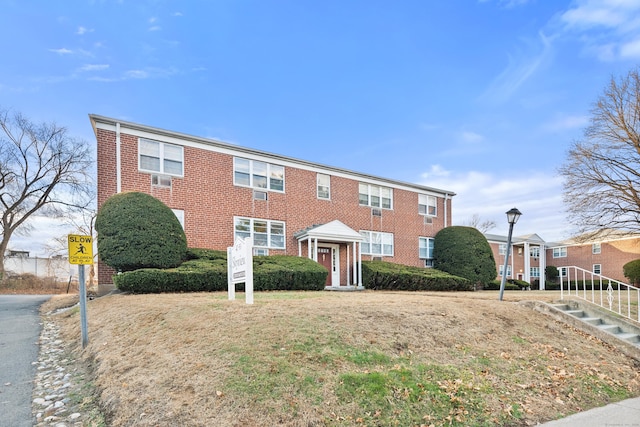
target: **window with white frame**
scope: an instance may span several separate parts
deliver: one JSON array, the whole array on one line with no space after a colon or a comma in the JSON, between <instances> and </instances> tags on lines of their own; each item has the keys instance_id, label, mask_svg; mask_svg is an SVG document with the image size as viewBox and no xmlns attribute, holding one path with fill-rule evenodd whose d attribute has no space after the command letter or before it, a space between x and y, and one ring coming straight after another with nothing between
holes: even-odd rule
<instances>
[{"instance_id":1,"label":"window with white frame","mask_svg":"<svg viewBox=\"0 0 640 427\"><path fill-rule=\"evenodd\" d=\"M140 171L164 174L174 176L183 176L183 169L184 155L182 146L154 141L140 138L138 142L138 165Z\"/></svg>"},{"instance_id":2,"label":"window with white frame","mask_svg":"<svg viewBox=\"0 0 640 427\"><path fill-rule=\"evenodd\" d=\"M393 256L394 252L394 236L392 233L369 231L360 231L360 234L363 236L364 240L361 245L361 250L363 255L386 256Z\"/></svg>"},{"instance_id":3,"label":"window with white frame","mask_svg":"<svg viewBox=\"0 0 640 427\"><path fill-rule=\"evenodd\" d=\"M330 200L330 176L325 174L317 173L317 198L321 199Z\"/></svg>"},{"instance_id":4,"label":"window with white frame","mask_svg":"<svg viewBox=\"0 0 640 427\"><path fill-rule=\"evenodd\" d=\"M281 192L284 192L284 167L279 165L272 164L265 162L242 158L234 157L234 185L250 187L257 189L262 189Z\"/></svg>"},{"instance_id":5,"label":"window with white frame","mask_svg":"<svg viewBox=\"0 0 640 427\"><path fill-rule=\"evenodd\" d=\"M540 267L530 267L530 277L537 278L541 277L540 276Z\"/></svg>"},{"instance_id":6,"label":"window with white frame","mask_svg":"<svg viewBox=\"0 0 640 427\"><path fill-rule=\"evenodd\" d=\"M593 243L592 246L592 254L600 254L601 252L601 243Z\"/></svg>"},{"instance_id":7,"label":"window with white frame","mask_svg":"<svg viewBox=\"0 0 640 427\"><path fill-rule=\"evenodd\" d=\"M184 217L184 210L176 209L172 209L173 212L177 218L183 229L185 228Z\"/></svg>"},{"instance_id":8,"label":"window with white frame","mask_svg":"<svg viewBox=\"0 0 640 427\"><path fill-rule=\"evenodd\" d=\"M281 221L268 220L240 217L234 217L234 238L241 238L252 237L254 247L277 249L285 249L285 223Z\"/></svg>"},{"instance_id":9,"label":"window with white frame","mask_svg":"<svg viewBox=\"0 0 640 427\"><path fill-rule=\"evenodd\" d=\"M418 206L419 214L424 215L432 216L436 216L437 212L437 200L435 196L428 195L422 194L418 194Z\"/></svg>"},{"instance_id":10,"label":"window with white frame","mask_svg":"<svg viewBox=\"0 0 640 427\"><path fill-rule=\"evenodd\" d=\"M567 257L567 247L555 247L557 248L553 248L553 258L562 258Z\"/></svg>"},{"instance_id":11,"label":"window with white frame","mask_svg":"<svg viewBox=\"0 0 640 427\"><path fill-rule=\"evenodd\" d=\"M426 259L425 266L433 267L434 238L419 237L419 259Z\"/></svg>"},{"instance_id":12,"label":"window with white frame","mask_svg":"<svg viewBox=\"0 0 640 427\"><path fill-rule=\"evenodd\" d=\"M537 258L541 257L540 256L540 247L538 246L533 246L535 247L530 247L529 252L530 250L530 257Z\"/></svg>"},{"instance_id":13,"label":"window with white frame","mask_svg":"<svg viewBox=\"0 0 640 427\"><path fill-rule=\"evenodd\" d=\"M501 255L506 255L507 245L508 244L502 243L498 245L498 254Z\"/></svg>"},{"instance_id":14,"label":"window with white frame","mask_svg":"<svg viewBox=\"0 0 640 427\"><path fill-rule=\"evenodd\" d=\"M559 275L562 277L566 277L568 273L568 269L566 267L562 267L558 269L559 271Z\"/></svg>"},{"instance_id":15,"label":"window with white frame","mask_svg":"<svg viewBox=\"0 0 640 427\"><path fill-rule=\"evenodd\" d=\"M596 274L601 274L601 264L593 264L593 273Z\"/></svg>"},{"instance_id":16,"label":"window with white frame","mask_svg":"<svg viewBox=\"0 0 640 427\"><path fill-rule=\"evenodd\" d=\"M501 264L499 267L499 276L502 276L503 274L504 269L504 265ZM507 273L506 277L510 277L511 275L511 265L507 265Z\"/></svg>"},{"instance_id":17,"label":"window with white frame","mask_svg":"<svg viewBox=\"0 0 640 427\"><path fill-rule=\"evenodd\" d=\"M363 183L359 183L359 204L362 206L368 206L386 209L392 209L393 205L392 196L392 188L384 187Z\"/></svg>"}]
</instances>

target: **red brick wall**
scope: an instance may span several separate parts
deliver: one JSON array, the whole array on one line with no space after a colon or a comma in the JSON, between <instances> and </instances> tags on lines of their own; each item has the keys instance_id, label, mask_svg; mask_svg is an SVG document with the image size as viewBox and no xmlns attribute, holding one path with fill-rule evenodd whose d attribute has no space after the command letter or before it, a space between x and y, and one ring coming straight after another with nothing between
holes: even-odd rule
<instances>
[{"instance_id":1,"label":"red brick wall","mask_svg":"<svg viewBox=\"0 0 640 427\"><path fill-rule=\"evenodd\" d=\"M286 251L270 250L270 254L284 253L298 256L298 243L292 234L311 225L326 223L337 219L357 231L366 230L394 233L394 256L384 258L393 262L424 267L424 262L418 258L418 237L433 237L444 225L444 197L438 197L437 215L432 224L424 224L424 217L418 214L418 192L393 188L393 210L382 209L382 217L373 216L370 207L358 206L358 180L331 175L331 200L321 200L316 197L316 172L285 165L285 193L269 191L267 201L253 200L253 189L233 185L233 155L184 146L184 178L173 178L170 190L151 186L151 174L138 172L138 137L121 132L122 191L138 191L148 193L158 198L171 208L185 210L185 231L189 246L223 250L233 245L234 235L233 216L285 221ZM98 205L101 206L108 197L116 192L115 132L97 129L98 157ZM341 246L341 280L346 283L346 248ZM100 267L101 283L110 283L113 272ZM451 198L447 202L447 224L451 225ZM275 159L267 162L279 164ZM303 256L307 254L305 245ZM372 257L362 256L366 260Z\"/></svg>"},{"instance_id":2,"label":"red brick wall","mask_svg":"<svg viewBox=\"0 0 640 427\"><path fill-rule=\"evenodd\" d=\"M575 266L589 271L593 271L593 264L601 264L601 275L626 283L629 281L623 276L623 265L630 261L640 258L640 239L627 239L601 243L601 254L592 254L592 244L590 243L581 245L567 246L567 257L559 258L553 258L553 250L547 250L547 264L558 267L569 266Z\"/></svg>"}]
</instances>

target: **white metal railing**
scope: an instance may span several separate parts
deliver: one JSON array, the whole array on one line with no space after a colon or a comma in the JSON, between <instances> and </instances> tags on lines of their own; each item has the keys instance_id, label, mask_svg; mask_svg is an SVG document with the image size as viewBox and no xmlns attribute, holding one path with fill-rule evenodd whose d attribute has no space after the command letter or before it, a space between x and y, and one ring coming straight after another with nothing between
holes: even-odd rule
<instances>
[{"instance_id":1,"label":"white metal railing","mask_svg":"<svg viewBox=\"0 0 640 427\"><path fill-rule=\"evenodd\" d=\"M640 324L640 288L609 278L575 266L558 267L560 281L561 299L564 299L565 291L570 296L575 296L592 303L598 305L607 310L611 311Z\"/></svg>"}]
</instances>

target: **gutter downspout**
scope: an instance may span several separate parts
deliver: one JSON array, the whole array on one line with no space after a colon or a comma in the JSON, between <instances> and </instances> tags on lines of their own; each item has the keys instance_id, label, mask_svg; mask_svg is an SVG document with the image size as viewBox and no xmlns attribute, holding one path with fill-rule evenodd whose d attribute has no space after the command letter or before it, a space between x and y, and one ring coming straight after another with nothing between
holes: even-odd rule
<instances>
[{"instance_id":1,"label":"gutter downspout","mask_svg":"<svg viewBox=\"0 0 640 427\"><path fill-rule=\"evenodd\" d=\"M116 184L117 188L116 189L116 193L121 193L122 189L121 188L121 148L120 125L119 121L116 125Z\"/></svg>"}]
</instances>

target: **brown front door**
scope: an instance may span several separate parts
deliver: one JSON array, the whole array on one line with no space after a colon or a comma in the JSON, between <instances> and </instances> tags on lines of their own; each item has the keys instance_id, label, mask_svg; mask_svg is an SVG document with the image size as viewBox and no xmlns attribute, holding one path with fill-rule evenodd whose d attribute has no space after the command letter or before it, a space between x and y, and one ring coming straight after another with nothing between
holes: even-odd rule
<instances>
[{"instance_id":1,"label":"brown front door","mask_svg":"<svg viewBox=\"0 0 640 427\"><path fill-rule=\"evenodd\" d=\"M318 262L325 267L328 271L327 279L325 285L328 286L332 286L332 259L331 248L325 247L318 247L317 252L317 256Z\"/></svg>"}]
</instances>

